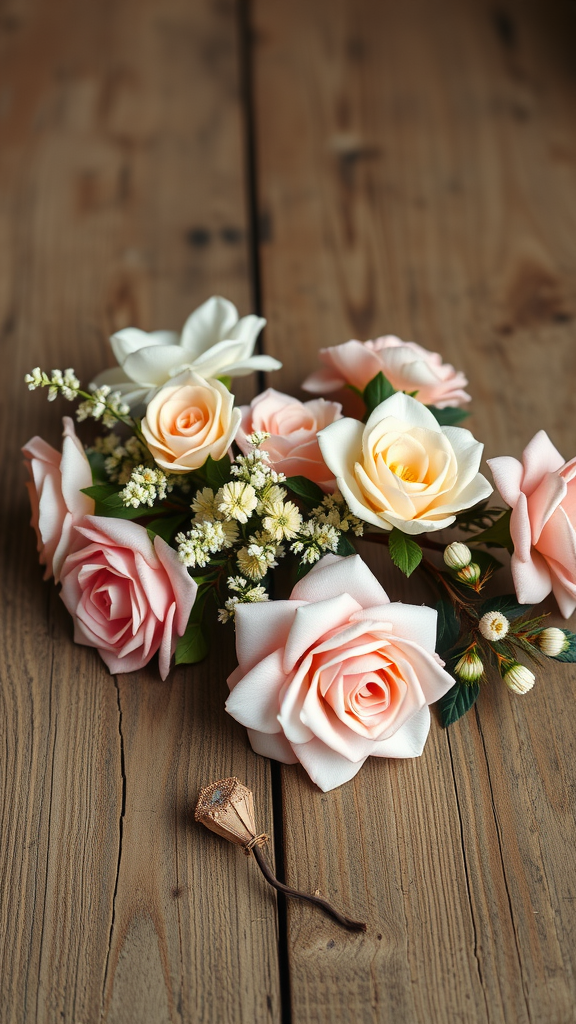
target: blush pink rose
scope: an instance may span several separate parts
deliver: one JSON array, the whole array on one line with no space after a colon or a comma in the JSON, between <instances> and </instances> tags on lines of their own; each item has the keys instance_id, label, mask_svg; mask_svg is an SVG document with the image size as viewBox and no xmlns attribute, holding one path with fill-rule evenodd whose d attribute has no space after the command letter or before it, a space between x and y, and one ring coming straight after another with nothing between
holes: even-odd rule
<instances>
[{"instance_id":1,"label":"blush pink rose","mask_svg":"<svg viewBox=\"0 0 576 1024\"><path fill-rule=\"evenodd\" d=\"M270 463L276 471L284 473L287 477L302 475L316 483L326 492L332 492L335 488L335 479L324 462L317 439L317 432L341 417L343 409L339 403L316 399L303 403L295 398L269 388L253 400L250 406L241 406L242 420L235 441L245 454L251 449L246 437L255 431L266 431L272 436L259 447L270 455Z\"/></svg>"},{"instance_id":2,"label":"blush pink rose","mask_svg":"<svg viewBox=\"0 0 576 1024\"><path fill-rule=\"evenodd\" d=\"M517 598L521 604L539 604L552 590L563 617L569 617L576 607L576 457L567 463L554 446L545 431L540 430L524 450L521 462L511 457L498 457L488 461L497 487L502 497L512 509L510 532L514 547L511 564Z\"/></svg>"},{"instance_id":3,"label":"blush pink rose","mask_svg":"<svg viewBox=\"0 0 576 1024\"><path fill-rule=\"evenodd\" d=\"M256 752L289 764L299 761L320 789L328 791L354 777L368 756L412 758L421 754L430 728L429 705L440 698L454 683L435 654L437 612L429 607L392 603L359 555L342 558L328 554L296 585L289 600L236 606L236 643L239 666L227 681L231 690L226 706L227 712L248 728L251 745Z\"/></svg>"},{"instance_id":4,"label":"blush pink rose","mask_svg":"<svg viewBox=\"0 0 576 1024\"><path fill-rule=\"evenodd\" d=\"M440 408L461 406L470 401L470 397L464 390L468 383L464 374L449 364L445 364L439 354L431 352L414 342L405 342L392 334L364 342L352 340L340 345L319 350L322 367L306 379L302 386L308 392L322 394L336 390L348 384L362 391L379 372L383 373L397 391L417 392L416 399L426 405L433 405Z\"/></svg>"},{"instance_id":5,"label":"blush pink rose","mask_svg":"<svg viewBox=\"0 0 576 1024\"><path fill-rule=\"evenodd\" d=\"M77 528L85 546L68 556L63 566L61 598L74 620L74 642L96 648L112 674L140 670L158 652L161 678L166 679L178 637L184 634L198 587L179 560L176 552L161 538L156 535L153 544L143 526L127 520L90 516Z\"/></svg>"},{"instance_id":6,"label":"blush pink rose","mask_svg":"<svg viewBox=\"0 0 576 1024\"><path fill-rule=\"evenodd\" d=\"M30 478L27 485L32 512L31 524L36 533L40 564L46 566L44 578L48 580L52 575L58 583L64 560L69 552L79 542L73 529L87 515L94 512L95 502L80 490L92 486L92 473L82 445L76 435L73 420L68 417L63 417L63 441L61 454L37 435L22 448Z\"/></svg>"}]
</instances>

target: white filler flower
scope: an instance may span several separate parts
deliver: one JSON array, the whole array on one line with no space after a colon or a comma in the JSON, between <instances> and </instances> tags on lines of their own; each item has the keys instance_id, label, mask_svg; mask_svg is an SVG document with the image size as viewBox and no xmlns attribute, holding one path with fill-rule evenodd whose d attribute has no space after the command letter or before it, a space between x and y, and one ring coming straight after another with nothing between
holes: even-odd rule
<instances>
[{"instance_id":1,"label":"white filler flower","mask_svg":"<svg viewBox=\"0 0 576 1024\"><path fill-rule=\"evenodd\" d=\"M148 333L137 328L129 327L115 333L110 340L119 367L102 372L94 381L97 386L107 385L121 392L125 402L132 407L142 402L147 404L159 388L186 370L193 370L205 378L244 376L256 370L269 371L279 369L282 364L269 356L253 354L257 337L267 321L252 314L239 319L238 312L233 303L219 296L212 296L188 317L180 335L175 331L161 330Z\"/></svg>"}]
</instances>

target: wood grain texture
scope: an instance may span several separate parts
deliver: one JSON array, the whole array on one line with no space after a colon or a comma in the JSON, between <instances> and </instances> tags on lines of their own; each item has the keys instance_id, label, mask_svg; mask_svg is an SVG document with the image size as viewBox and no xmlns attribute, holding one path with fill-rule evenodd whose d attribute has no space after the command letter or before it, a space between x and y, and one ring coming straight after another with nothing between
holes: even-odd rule
<instances>
[{"instance_id":1,"label":"wood grain texture","mask_svg":"<svg viewBox=\"0 0 576 1024\"><path fill-rule=\"evenodd\" d=\"M227 0L121 0L85 3L8 0L0 10L0 322L4 375L2 405L2 647L0 811L1 944L0 1015L7 1024L67 1024L279 1020L276 902L253 863L194 824L191 813L200 787L221 775L238 774L255 790L262 827L272 828L269 764L251 753L244 731L224 714L225 677L234 664L232 637L220 638L213 656L200 668L179 668L162 684L155 668L114 680L93 650L73 645L71 623L51 583L41 583L29 520L19 448L34 432L59 445L59 414L71 412L64 402L48 406L43 394L26 395L22 376L31 366L74 366L84 381L113 359L106 339L111 330L133 323L146 329L180 326L193 308L214 292L229 296L245 314L251 307L237 7Z\"/></svg>"},{"instance_id":2,"label":"wood grain texture","mask_svg":"<svg viewBox=\"0 0 576 1024\"><path fill-rule=\"evenodd\" d=\"M573 402L576 245L575 69L572 54L575 9L568 3L407 2L254 2L254 80L263 311L268 318L267 350L285 360L274 387L296 393L320 346L389 332L415 339L468 372L474 402L471 430L486 443L487 454L518 454L539 427L545 428L568 459L574 452ZM471 714L447 733L434 723L423 758L414 762L368 761L352 784L321 795L298 768L283 769L286 878L291 885L320 890L369 923L367 936L344 936L296 905L288 910L293 1022L427 1022L573 1022L576 1002L574 880L576 876L574 669L547 666L529 697L513 699L496 680ZM381 560L379 572L393 598L414 599L414 595Z\"/></svg>"}]
</instances>

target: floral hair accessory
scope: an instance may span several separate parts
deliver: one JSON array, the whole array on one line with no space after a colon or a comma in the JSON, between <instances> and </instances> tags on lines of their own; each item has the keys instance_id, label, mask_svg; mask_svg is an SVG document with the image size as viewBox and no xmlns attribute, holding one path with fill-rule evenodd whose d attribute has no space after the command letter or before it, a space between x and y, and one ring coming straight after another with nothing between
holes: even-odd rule
<instances>
[{"instance_id":1,"label":"floral hair accessory","mask_svg":"<svg viewBox=\"0 0 576 1024\"><path fill-rule=\"evenodd\" d=\"M100 429L92 446L84 448L67 416L61 453L36 436L24 446L33 526L46 578L52 574L75 624L75 641L95 647L112 672L139 670L157 654L162 679L172 664L194 664L207 654L206 622L212 617L235 625L238 666L229 678L228 712L246 726L253 749L285 763L300 762L318 787L326 791L355 777L367 757L412 757L421 755L431 724L429 706L436 702L445 728L463 716L498 677L511 697L531 694L545 659L576 662L576 634L548 621L537 605L552 591L564 618L576 609L576 457L566 460L540 430L518 460L501 455L488 463L505 506L490 502L492 487L481 471L482 443L460 425L467 415L466 378L434 353L390 335L363 344L354 340L321 352L322 369L304 383L309 391L329 391L347 382L365 403L364 421L342 416L340 404L317 398L304 402L270 388L238 409L229 377L280 365L252 352L264 320L252 314L240 319L232 302L214 296L190 316L181 335L126 329L111 339L122 370L108 371L85 391L72 368L47 372L37 366L24 378L30 390L46 389L49 400L78 401L77 421L94 420ZM393 572L384 588L360 557L369 542L387 548L393 566L407 577L420 573L436 593L429 606L398 602ZM283 600L270 600L274 571L283 560L292 570L292 582ZM510 552L513 589L490 587L495 573L505 574Z\"/></svg>"}]
</instances>

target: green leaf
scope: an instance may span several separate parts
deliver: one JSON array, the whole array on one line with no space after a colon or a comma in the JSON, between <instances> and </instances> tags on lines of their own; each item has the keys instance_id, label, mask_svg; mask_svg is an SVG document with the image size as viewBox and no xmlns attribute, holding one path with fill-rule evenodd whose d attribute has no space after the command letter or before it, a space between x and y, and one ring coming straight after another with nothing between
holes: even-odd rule
<instances>
[{"instance_id":1,"label":"green leaf","mask_svg":"<svg viewBox=\"0 0 576 1024\"><path fill-rule=\"evenodd\" d=\"M442 726L446 728L458 720L473 706L477 699L480 691L479 683L474 683L469 685L458 682L455 682L454 686L440 699L440 711Z\"/></svg>"},{"instance_id":2,"label":"green leaf","mask_svg":"<svg viewBox=\"0 0 576 1024\"><path fill-rule=\"evenodd\" d=\"M175 665L196 663L202 660L208 652L208 645L205 637L203 633L201 624L197 622L189 622L185 632L179 639L176 647L175 656Z\"/></svg>"},{"instance_id":3,"label":"green leaf","mask_svg":"<svg viewBox=\"0 0 576 1024\"><path fill-rule=\"evenodd\" d=\"M531 609L533 605L520 605L513 594L494 596L487 600L480 606L479 613L480 618L486 613L492 611L499 611L511 621L523 615Z\"/></svg>"},{"instance_id":4,"label":"green leaf","mask_svg":"<svg viewBox=\"0 0 576 1024\"><path fill-rule=\"evenodd\" d=\"M427 407L432 413L440 425L445 426L451 426L456 425L466 419L471 414L467 411L458 407L451 407L439 408L431 405Z\"/></svg>"},{"instance_id":5,"label":"green leaf","mask_svg":"<svg viewBox=\"0 0 576 1024\"><path fill-rule=\"evenodd\" d=\"M349 539L347 535L341 532L339 539L336 553L341 556L346 556L353 555L357 553L356 549L353 544Z\"/></svg>"},{"instance_id":6,"label":"green leaf","mask_svg":"<svg viewBox=\"0 0 576 1024\"><path fill-rule=\"evenodd\" d=\"M567 649L556 656L551 660L555 660L563 662L576 662L576 634L564 628L562 631L569 641L569 645Z\"/></svg>"},{"instance_id":7,"label":"green leaf","mask_svg":"<svg viewBox=\"0 0 576 1024\"><path fill-rule=\"evenodd\" d=\"M231 389L232 377L228 376L221 376L217 379L230 391Z\"/></svg>"},{"instance_id":8,"label":"green leaf","mask_svg":"<svg viewBox=\"0 0 576 1024\"><path fill-rule=\"evenodd\" d=\"M102 502L110 496L119 494L121 489L118 485L109 483L97 483L89 487L81 489L82 492L97 502Z\"/></svg>"},{"instance_id":9,"label":"green leaf","mask_svg":"<svg viewBox=\"0 0 576 1024\"><path fill-rule=\"evenodd\" d=\"M209 456L207 461L203 467L208 485L216 491L231 479L230 469L231 465L231 460L227 454L222 459L215 461Z\"/></svg>"},{"instance_id":10,"label":"green leaf","mask_svg":"<svg viewBox=\"0 0 576 1024\"><path fill-rule=\"evenodd\" d=\"M178 527L182 525L190 517L188 513L182 513L174 515L158 518L149 523L147 527L149 534L160 536L163 539L169 544Z\"/></svg>"},{"instance_id":11,"label":"green leaf","mask_svg":"<svg viewBox=\"0 0 576 1024\"><path fill-rule=\"evenodd\" d=\"M437 635L436 650L442 656L450 650L456 643L460 634L460 620L453 605L449 601L439 600L435 606L438 613L437 626Z\"/></svg>"},{"instance_id":12,"label":"green leaf","mask_svg":"<svg viewBox=\"0 0 576 1024\"><path fill-rule=\"evenodd\" d=\"M366 418L368 418L375 408L388 398L395 393L395 389L381 371L366 385L362 396L366 406Z\"/></svg>"},{"instance_id":13,"label":"green leaf","mask_svg":"<svg viewBox=\"0 0 576 1024\"><path fill-rule=\"evenodd\" d=\"M105 468L106 457L102 452L92 451L86 451L86 455L91 468L93 484L102 484L108 482L108 477Z\"/></svg>"},{"instance_id":14,"label":"green leaf","mask_svg":"<svg viewBox=\"0 0 576 1024\"><path fill-rule=\"evenodd\" d=\"M152 514L151 508L146 505L136 508L125 506L120 498L121 486L112 484L96 484L81 491L95 500L95 515L130 520L146 517Z\"/></svg>"},{"instance_id":15,"label":"green leaf","mask_svg":"<svg viewBox=\"0 0 576 1024\"><path fill-rule=\"evenodd\" d=\"M319 486L303 476L288 477L284 482L284 485L301 499L307 507L312 508L321 504L324 497L324 493Z\"/></svg>"},{"instance_id":16,"label":"green leaf","mask_svg":"<svg viewBox=\"0 0 576 1024\"><path fill-rule=\"evenodd\" d=\"M510 525L511 509L507 509L490 527L479 534L476 534L467 540L467 544L475 544L480 543L490 547L501 547L513 552L513 544L510 535Z\"/></svg>"},{"instance_id":17,"label":"green leaf","mask_svg":"<svg viewBox=\"0 0 576 1024\"><path fill-rule=\"evenodd\" d=\"M407 535L395 527L389 535L389 549L391 558L394 563L408 578L419 564L422 558L423 554L421 547Z\"/></svg>"}]
</instances>

